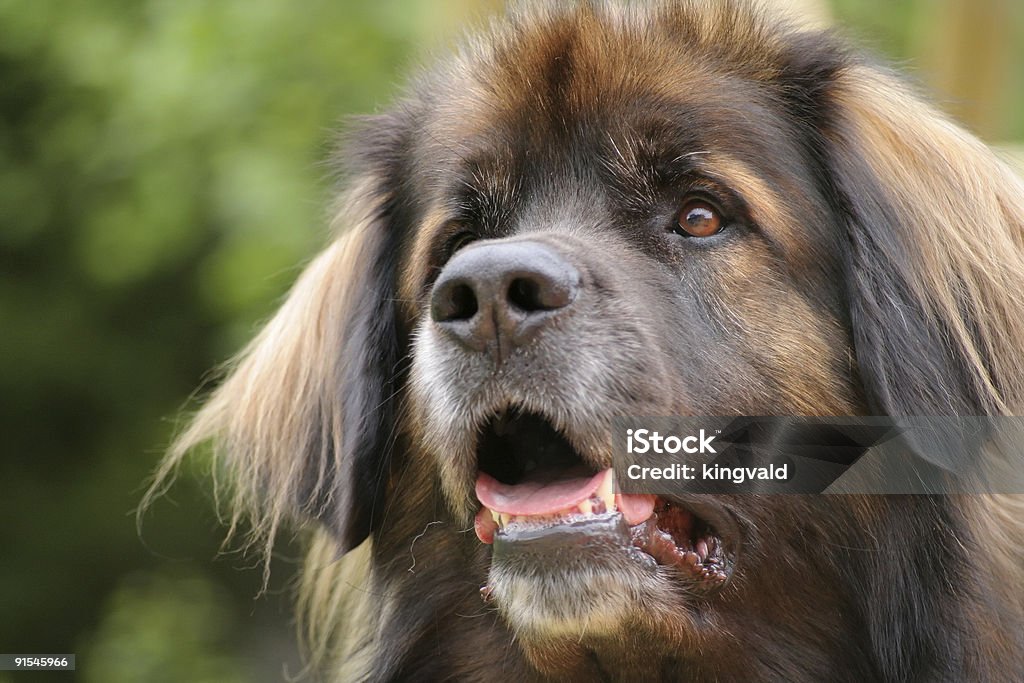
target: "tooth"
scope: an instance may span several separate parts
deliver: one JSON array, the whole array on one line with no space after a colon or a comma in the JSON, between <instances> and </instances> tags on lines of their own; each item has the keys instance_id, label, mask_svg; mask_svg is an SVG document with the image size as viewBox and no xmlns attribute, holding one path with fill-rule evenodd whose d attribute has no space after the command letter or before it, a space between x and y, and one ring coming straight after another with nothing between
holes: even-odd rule
<instances>
[{"instance_id":1,"label":"tooth","mask_svg":"<svg viewBox=\"0 0 1024 683\"><path fill-rule=\"evenodd\" d=\"M493 510L489 510L490 513L494 522L499 524L501 523L500 514L497 512Z\"/></svg>"},{"instance_id":2,"label":"tooth","mask_svg":"<svg viewBox=\"0 0 1024 683\"><path fill-rule=\"evenodd\" d=\"M512 515L507 513L500 513L500 519L499 523L502 527L507 526L512 519Z\"/></svg>"},{"instance_id":3,"label":"tooth","mask_svg":"<svg viewBox=\"0 0 1024 683\"><path fill-rule=\"evenodd\" d=\"M579 502L578 506L580 510L584 515L588 515L592 514L593 510L593 506L589 499Z\"/></svg>"},{"instance_id":4,"label":"tooth","mask_svg":"<svg viewBox=\"0 0 1024 683\"><path fill-rule=\"evenodd\" d=\"M598 489L598 496L605 501L606 511L612 511L616 510L614 499L614 470L609 468Z\"/></svg>"}]
</instances>

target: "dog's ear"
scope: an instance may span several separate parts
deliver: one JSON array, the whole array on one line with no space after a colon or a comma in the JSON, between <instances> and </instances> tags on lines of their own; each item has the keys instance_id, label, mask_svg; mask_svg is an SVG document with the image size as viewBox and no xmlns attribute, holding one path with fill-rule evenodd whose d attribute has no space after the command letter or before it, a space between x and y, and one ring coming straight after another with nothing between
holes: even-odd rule
<instances>
[{"instance_id":1,"label":"dog's ear","mask_svg":"<svg viewBox=\"0 0 1024 683\"><path fill-rule=\"evenodd\" d=\"M374 182L358 183L338 212L339 237L309 264L273 318L229 367L227 375L175 443L156 476L155 490L162 488L184 455L202 442L212 442L216 477L227 484L231 530L246 521L251 542L265 543L268 551L281 524L317 520L333 531L342 553L359 544L369 533L375 508L379 509L386 454L393 422L390 384L396 360L397 346L393 308L394 256L388 246L389 235L382 225L380 201Z\"/></svg>"},{"instance_id":2,"label":"dog's ear","mask_svg":"<svg viewBox=\"0 0 1024 683\"><path fill-rule=\"evenodd\" d=\"M847 280L856 358L872 412L893 415L1011 414L1021 409L1024 392L1024 292L1024 183L982 143L910 93L907 86L882 70L857 64L835 73L828 92L830 116L823 132L834 201L848 228Z\"/></svg>"}]
</instances>

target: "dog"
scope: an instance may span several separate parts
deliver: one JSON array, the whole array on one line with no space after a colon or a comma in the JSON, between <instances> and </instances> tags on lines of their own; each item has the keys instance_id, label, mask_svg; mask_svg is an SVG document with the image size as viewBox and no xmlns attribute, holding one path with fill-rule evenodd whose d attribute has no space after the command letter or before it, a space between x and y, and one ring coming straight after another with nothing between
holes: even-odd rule
<instances>
[{"instance_id":1,"label":"dog","mask_svg":"<svg viewBox=\"0 0 1024 683\"><path fill-rule=\"evenodd\" d=\"M415 81L393 108L359 122L341 159L348 178L336 211L337 237L304 271L278 312L238 358L172 449L157 475L158 489L193 447L210 440L231 485L232 528L247 524L251 541L268 549L286 525L308 529L310 550L298 595L303 628L316 669L329 680L1012 681L1024 679L1024 507L1016 496L710 495L668 499L618 494L611 479L611 419L624 415L1013 415L1024 406L1024 185L986 146L940 114L890 71L855 54L833 35L793 28L742 2L536 4L514 10ZM511 535L535 518L552 534ZM557 509L564 499L576 504L572 524Z\"/></svg>"}]
</instances>

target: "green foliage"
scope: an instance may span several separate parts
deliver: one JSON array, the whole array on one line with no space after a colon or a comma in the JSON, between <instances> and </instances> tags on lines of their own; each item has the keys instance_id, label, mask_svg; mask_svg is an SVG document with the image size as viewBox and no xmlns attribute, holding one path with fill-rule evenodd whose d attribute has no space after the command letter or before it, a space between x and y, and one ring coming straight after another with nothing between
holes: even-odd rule
<instances>
[{"instance_id":1,"label":"green foliage","mask_svg":"<svg viewBox=\"0 0 1024 683\"><path fill-rule=\"evenodd\" d=\"M85 683L178 683L184 681L195 683L239 683L247 678L241 674L247 669L243 658L233 653L230 634L240 626L231 610L229 596L219 592L209 581L200 575L172 576L158 575L129 575L112 593L100 617L99 629L79 656L82 679Z\"/></svg>"}]
</instances>

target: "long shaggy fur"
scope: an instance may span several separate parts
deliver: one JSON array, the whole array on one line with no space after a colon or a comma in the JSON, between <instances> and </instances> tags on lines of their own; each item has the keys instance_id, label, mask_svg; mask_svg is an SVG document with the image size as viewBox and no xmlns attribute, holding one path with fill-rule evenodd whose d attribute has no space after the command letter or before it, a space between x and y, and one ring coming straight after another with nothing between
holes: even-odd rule
<instances>
[{"instance_id":1,"label":"long shaggy fur","mask_svg":"<svg viewBox=\"0 0 1024 683\"><path fill-rule=\"evenodd\" d=\"M659 602L637 588L629 629L611 640L584 625L577 637L540 637L509 625L532 617L481 605L475 593L488 576L489 554L471 534L473 502L460 477L473 465L476 428L502 391L544 410L584 448L599 452L605 434L594 425L615 414L734 414L1015 415L1024 407L1024 186L988 148L922 100L895 75L848 52L833 36L790 29L742 3L529 4L467 40L456 56L421 77L391 111L362 122L344 159L351 181L337 212L337 238L306 269L279 311L232 365L159 469L151 495L163 490L183 457L202 442L213 441L217 476L228 488L229 519L267 552L284 525L312 530L299 598L308 648L326 677L341 680L619 680L631 676L667 680L1021 680L1024 670L1024 509L1018 497L795 497L724 501L751 530L735 578L719 597L699 604L676 590ZM486 386L431 334L426 302L454 229L476 222L478 240L539 232L603 277L614 304L541 345L545 377ZM753 230L720 249L670 258L662 242L618 230L672 194L646 166L679 143L688 170L739 195ZM683 326L676 292L659 288L667 268L701 314Z\"/></svg>"}]
</instances>

